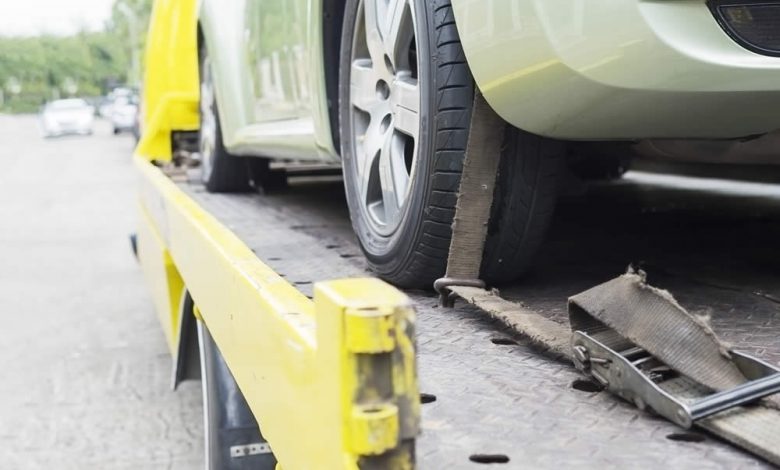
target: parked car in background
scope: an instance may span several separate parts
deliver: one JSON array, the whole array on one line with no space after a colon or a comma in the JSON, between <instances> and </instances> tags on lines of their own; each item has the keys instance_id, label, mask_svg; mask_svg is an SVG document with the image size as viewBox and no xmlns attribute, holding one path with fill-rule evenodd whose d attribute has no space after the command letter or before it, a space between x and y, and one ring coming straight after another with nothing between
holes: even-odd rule
<instances>
[{"instance_id":1,"label":"parked car in background","mask_svg":"<svg viewBox=\"0 0 780 470\"><path fill-rule=\"evenodd\" d=\"M134 127L133 125L132 133L136 141L136 142L140 141L143 129L142 125L143 123L142 118L143 114L143 110L142 101L139 96L137 107L138 106L135 118Z\"/></svg>"},{"instance_id":2,"label":"parked car in background","mask_svg":"<svg viewBox=\"0 0 780 470\"><path fill-rule=\"evenodd\" d=\"M93 126L95 109L83 99L77 98L56 100L48 103L43 107L40 120L42 130L44 137L52 137L71 134L90 135L93 131Z\"/></svg>"},{"instance_id":3,"label":"parked car in background","mask_svg":"<svg viewBox=\"0 0 780 470\"><path fill-rule=\"evenodd\" d=\"M110 114L110 119L113 129L113 134L118 134L122 132L131 132L135 133L136 124L138 112L138 98L134 95L128 95L126 96L120 96L115 99Z\"/></svg>"},{"instance_id":4,"label":"parked car in background","mask_svg":"<svg viewBox=\"0 0 780 470\"><path fill-rule=\"evenodd\" d=\"M132 88L126 87L115 87L103 97L98 108L98 112L99 116L110 121L114 106L117 100L121 98L125 98L133 96L137 96L137 91Z\"/></svg>"},{"instance_id":5,"label":"parked car in background","mask_svg":"<svg viewBox=\"0 0 780 470\"><path fill-rule=\"evenodd\" d=\"M97 113L100 117L105 119L109 119L112 111L113 105L113 99L109 96L104 96L101 100L97 108Z\"/></svg>"}]
</instances>

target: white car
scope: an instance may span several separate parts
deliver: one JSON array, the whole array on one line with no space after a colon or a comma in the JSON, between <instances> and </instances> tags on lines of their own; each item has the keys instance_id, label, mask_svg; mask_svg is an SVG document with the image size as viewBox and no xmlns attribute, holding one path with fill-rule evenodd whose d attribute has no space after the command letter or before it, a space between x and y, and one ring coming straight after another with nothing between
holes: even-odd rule
<instances>
[{"instance_id":1,"label":"white car","mask_svg":"<svg viewBox=\"0 0 780 470\"><path fill-rule=\"evenodd\" d=\"M47 103L44 107L41 114L41 126L44 137L50 137L73 134L87 135L91 135L93 131L94 113L94 108L82 99L73 98L75 99L67 99L57 100Z\"/></svg>"},{"instance_id":2,"label":"white car","mask_svg":"<svg viewBox=\"0 0 780 470\"><path fill-rule=\"evenodd\" d=\"M129 132L133 132L136 126L136 122L138 113L137 97L133 96L119 96L114 102L110 116L114 134L118 134L125 131Z\"/></svg>"}]
</instances>

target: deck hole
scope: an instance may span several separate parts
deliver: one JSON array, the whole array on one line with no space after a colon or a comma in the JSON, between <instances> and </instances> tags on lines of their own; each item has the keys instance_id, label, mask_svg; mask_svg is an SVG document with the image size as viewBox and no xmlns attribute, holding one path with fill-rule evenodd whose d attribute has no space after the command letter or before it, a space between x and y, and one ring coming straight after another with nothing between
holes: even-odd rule
<instances>
[{"instance_id":1,"label":"deck hole","mask_svg":"<svg viewBox=\"0 0 780 470\"><path fill-rule=\"evenodd\" d=\"M282 259L278 257L270 257L266 259L269 261L279 261Z\"/></svg>"},{"instance_id":2,"label":"deck hole","mask_svg":"<svg viewBox=\"0 0 780 470\"><path fill-rule=\"evenodd\" d=\"M673 441L684 442L689 442L696 443L705 441L706 439L703 435L695 433L689 432L680 432L678 433L672 433L667 435L666 438Z\"/></svg>"},{"instance_id":3,"label":"deck hole","mask_svg":"<svg viewBox=\"0 0 780 470\"><path fill-rule=\"evenodd\" d=\"M341 254L340 257L346 259L355 257L357 255L349 254Z\"/></svg>"},{"instance_id":4,"label":"deck hole","mask_svg":"<svg viewBox=\"0 0 780 470\"><path fill-rule=\"evenodd\" d=\"M599 392L603 390L603 386L593 381L589 380L577 379L572 382L571 387L576 390L584 392L592 393Z\"/></svg>"},{"instance_id":5,"label":"deck hole","mask_svg":"<svg viewBox=\"0 0 780 470\"><path fill-rule=\"evenodd\" d=\"M490 340L493 344L500 345L518 345L517 341L514 340L510 338L504 337L495 337Z\"/></svg>"},{"instance_id":6,"label":"deck hole","mask_svg":"<svg viewBox=\"0 0 780 470\"><path fill-rule=\"evenodd\" d=\"M420 393L420 400L422 404L425 404L434 402L438 399L437 398L434 394Z\"/></svg>"},{"instance_id":7,"label":"deck hole","mask_svg":"<svg viewBox=\"0 0 780 470\"><path fill-rule=\"evenodd\" d=\"M294 284L299 285L309 285L313 282L309 281L295 281Z\"/></svg>"},{"instance_id":8,"label":"deck hole","mask_svg":"<svg viewBox=\"0 0 780 470\"><path fill-rule=\"evenodd\" d=\"M469 457L469 460L476 463L485 464L490 464L497 463L501 464L508 463L510 460L508 456L501 454L474 454Z\"/></svg>"},{"instance_id":9,"label":"deck hole","mask_svg":"<svg viewBox=\"0 0 780 470\"><path fill-rule=\"evenodd\" d=\"M325 246L326 249L335 249L340 248L340 246L335 244L330 244Z\"/></svg>"}]
</instances>

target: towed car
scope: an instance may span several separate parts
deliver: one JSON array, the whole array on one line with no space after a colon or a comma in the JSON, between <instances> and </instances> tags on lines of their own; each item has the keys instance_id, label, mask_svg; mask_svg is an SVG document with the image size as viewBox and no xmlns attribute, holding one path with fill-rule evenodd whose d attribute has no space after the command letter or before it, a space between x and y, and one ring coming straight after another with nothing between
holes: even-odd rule
<instances>
[{"instance_id":1,"label":"towed car","mask_svg":"<svg viewBox=\"0 0 780 470\"><path fill-rule=\"evenodd\" d=\"M83 99L68 99L56 100L48 103L43 107L40 118L41 127L44 137L52 137L72 134L87 135L92 135L95 109Z\"/></svg>"},{"instance_id":2,"label":"towed car","mask_svg":"<svg viewBox=\"0 0 780 470\"><path fill-rule=\"evenodd\" d=\"M596 168L620 164L623 156L655 156L684 160L691 151L698 160L707 160L707 148L728 149L728 163L750 163L751 155L780 162L771 143L780 125L780 1L508 0L271 0L176 2L158 0L154 8L146 80L147 129L138 151L153 158L169 152L177 132L197 135L203 182L209 191L235 191L264 180L270 160L279 159L341 164L353 228L368 262L379 275L401 286L428 286L444 273L476 91L480 92L505 123L498 177L481 276L493 284L515 279L526 271L550 221L561 175L572 158L595 174L619 174L619 168ZM173 29L155 18L171 18L171 10L179 8L185 27ZM169 106L173 121L159 122L160 106ZM197 106L198 116L181 114L189 106Z\"/></svg>"}]
</instances>

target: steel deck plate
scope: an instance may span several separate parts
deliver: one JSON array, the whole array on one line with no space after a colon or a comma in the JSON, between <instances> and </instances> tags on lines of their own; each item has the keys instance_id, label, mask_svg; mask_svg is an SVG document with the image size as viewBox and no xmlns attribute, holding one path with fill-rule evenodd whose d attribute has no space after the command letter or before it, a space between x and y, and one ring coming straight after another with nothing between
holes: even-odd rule
<instances>
[{"instance_id":1,"label":"steel deck plate","mask_svg":"<svg viewBox=\"0 0 780 470\"><path fill-rule=\"evenodd\" d=\"M581 377L573 368L542 355L475 309L459 305L453 310L438 309L435 296L429 292L409 292L418 307L419 372L421 391L437 398L423 407L423 433L418 442L417 456L421 468L480 468L469 459L474 455L495 454L508 456L509 462L499 468L657 468L769 468L764 463L712 437L686 433L667 422L627 405L605 392L583 392L571 387ZM595 186L585 195L563 201L550 237L534 270L523 282L502 288L502 292L554 318L565 322L566 297L621 273L629 263L639 264L649 271L651 281L669 289L694 311L710 310L717 331L739 347L777 364L780 358L777 334L780 324L780 293L769 289L779 285L766 260L779 259L776 241L780 235L780 196L749 199L739 195L696 193L630 177L619 184ZM240 237L264 261L310 295L312 281L367 275L368 271L352 234L340 182L308 182L273 195L215 195L205 193L199 185L180 182L180 186ZM673 441L669 437L697 438L702 442Z\"/></svg>"}]
</instances>

